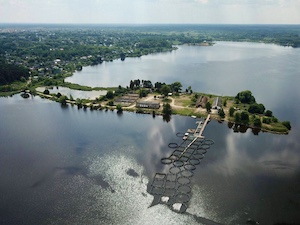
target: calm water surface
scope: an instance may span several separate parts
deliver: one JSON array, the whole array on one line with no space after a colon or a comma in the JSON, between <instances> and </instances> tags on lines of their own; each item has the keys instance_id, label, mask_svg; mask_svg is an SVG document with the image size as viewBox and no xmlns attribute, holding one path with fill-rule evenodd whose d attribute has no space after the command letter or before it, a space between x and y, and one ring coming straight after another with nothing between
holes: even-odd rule
<instances>
[{"instance_id":1,"label":"calm water surface","mask_svg":"<svg viewBox=\"0 0 300 225\"><path fill-rule=\"evenodd\" d=\"M100 97L106 95L107 91L106 90L102 90L96 91L97 90L88 91L74 90L69 88L63 87L54 87L50 89L48 89L50 93L51 94L55 94L60 93L70 98L72 95L73 99L81 98L79 99L95 99ZM36 90L40 92L44 92L46 88L44 87L38 87Z\"/></svg>"},{"instance_id":2,"label":"calm water surface","mask_svg":"<svg viewBox=\"0 0 300 225\"><path fill-rule=\"evenodd\" d=\"M186 214L176 214L163 205L148 208L154 198L146 192L148 182L156 172L164 171L159 159L173 152L168 147L168 143L181 141L175 134L195 127L195 120L188 117L173 116L169 123L163 122L161 117L128 113L118 114L114 112L79 110L75 107L62 107L58 104L38 97L23 99L19 96L0 99L0 181L0 224L195 224L245 224L249 218L262 224L273 224L279 222L300 223L300 140L300 125L298 117L300 106L296 103L300 95L297 87L300 82L299 73L299 50L271 45L244 43L221 43L209 48L182 46L175 52L151 55L135 59L128 59L86 68L71 79L84 75L88 82L96 83L92 76L85 74L85 70L98 68L98 76L104 67L108 72L105 76L108 82L118 82L96 84L100 86L125 84L129 80L139 78L155 81L172 82L180 80L184 86L192 85L193 90L226 95L234 95L240 90L251 89L258 102L264 103L278 118L291 121L292 129L289 135L276 135L265 133L254 135L250 129L243 133L236 133L225 124L211 121L203 134L208 138L214 139L215 143L197 168L192 179L192 195L190 205ZM122 66L123 76L115 74L116 79L110 78L112 71L118 71ZM136 74L125 72L131 70L140 72Z\"/></svg>"}]
</instances>

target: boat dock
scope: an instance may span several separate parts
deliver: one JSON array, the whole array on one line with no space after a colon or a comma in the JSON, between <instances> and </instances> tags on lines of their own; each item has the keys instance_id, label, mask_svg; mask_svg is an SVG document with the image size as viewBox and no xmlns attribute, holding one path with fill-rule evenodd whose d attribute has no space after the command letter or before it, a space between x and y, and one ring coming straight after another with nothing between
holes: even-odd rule
<instances>
[{"instance_id":1,"label":"boat dock","mask_svg":"<svg viewBox=\"0 0 300 225\"><path fill-rule=\"evenodd\" d=\"M204 123L201 121L198 122L198 125L194 133L194 136L197 137L204 138L204 136L202 136L202 134L206 126L210 119L210 115L209 113Z\"/></svg>"},{"instance_id":2,"label":"boat dock","mask_svg":"<svg viewBox=\"0 0 300 225\"><path fill-rule=\"evenodd\" d=\"M195 131L194 132L194 139L187 145L183 151L182 150L181 157L194 143L195 142L196 142L198 138L204 139L205 138L202 134L207 124L210 119L210 115L209 113L204 123L201 121L198 122L198 125Z\"/></svg>"}]
</instances>

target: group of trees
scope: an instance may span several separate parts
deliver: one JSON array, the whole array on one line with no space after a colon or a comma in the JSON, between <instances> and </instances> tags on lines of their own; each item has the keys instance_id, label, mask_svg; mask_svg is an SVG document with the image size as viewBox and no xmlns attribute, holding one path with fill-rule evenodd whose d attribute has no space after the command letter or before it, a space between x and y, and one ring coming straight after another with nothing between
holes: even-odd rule
<instances>
[{"instance_id":1,"label":"group of trees","mask_svg":"<svg viewBox=\"0 0 300 225\"><path fill-rule=\"evenodd\" d=\"M247 90L238 93L235 98L237 104L241 103L246 104L248 105L248 109L243 111L235 112L235 108L230 106L229 111L229 115L230 117L234 117L235 122L243 124L247 124L251 123L255 126L257 127L261 127L262 123L269 124L274 123L278 123L278 119L277 118L273 116L273 112L270 110L266 110L264 105L256 103L255 99L251 92L252 91ZM291 126L289 121L283 121L281 124L290 130Z\"/></svg>"},{"instance_id":2,"label":"group of trees","mask_svg":"<svg viewBox=\"0 0 300 225\"><path fill-rule=\"evenodd\" d=\"M152 82L149 80L142 80L142 81L139 79L135 79L137 80L131 80L130 83L129 88L132 90L140 89L141 87L145 88L149 88L152 89L153 87Z\"/></svg>"},{"instance_id":3,"label":"group of trees","mask_svg":"<svg viewBox=\"0 0 300 225\"><path fill-rule=\"evenodd\" d=\"M11 83L15 81L22 81L24 82L29 77L29 73L27 69L21 66L14 65L5 63L3 62L4 61L0 62L0 85L6 85Z\"/></svg>"},{"instance_id":4,"label":"group of trees","mask_svg":"<svg viewBox=\"0 0 300 225\"><path fill-rule=\"evenodd\" d=\"M165 96L169 95L168 94L168 93L172 93L173 92L178 93L180 92L182 88L182 84L179 82L177 81L171 84L169 84L158 82L155 83L155 87L154 85L156 91L164 95Z\"/></svg>"},{"instance_id":5,"label":"group of trees","mask_svg":"<svg viewBox=\"0 0 300 225\"><path fill-rule=\"evenodd\" d=\"M150 36L152 37L147 37L140 40L139 42L136 46L140 47L141 48L172 48L172 43L161 37L157 36Z\"/></svg>"},{"instance_id":6,"label":"group of trees","mask_svg":"<svg viewBox=\"0 0 300 225\"><path fill-rule=\"evenodd\" d=\"M129 88L132 90L136 90L141 88L147 88L160 93L167 97L168 93L173 93L171 92L179 93L182 89L182 85L181 83L177 81L173 83L169 84L164 83L160 82L156 82L153 87L152 81L148 80L143 80L138 79L134 80L131 80L130 83ZM191 91L191 88L190 89Z\"/></svg>"},{"instance_id":7,"label":"group of trees","mask_svg":"<svg viewBox=\"0 0 300 225\"><path fill-rule=\"evenodd\" d=\"M247 111L235 112L235 110L232 106L229 110L229 114L232 118L234 115L235 121L235 122L245 124L249 124L250 120L250 118L249 113L253 115L253 120L252 118L253 125L260 127L261 125L261 120L259 116L255 116L254 114L258 114L263 115L265 112L265 108L263 104L260 104L256 103L255 97L253 96L251 91L247 90L238 93L235 97L237 105L239 103L248 104L249 106ZM272 113L269 109L268 112Z\"/></svg>"},{"instance_id":8,"label":"group of trees","mask_svg":"<svg viewBox=\"0 0 300 225\"><path fill-rule=\"evenodd\" d=\"M252 114L264 114L265 112L265 107L264 105L260 103L261 104L256 103L255 97L253 96L251 91L247 90L238 93L235 98L236 99L236 103L240 103L247 104L249 105L248 112ZM267 110L269 115L273 113L269 110Z\"/></svg>"},{"instance_id":9,"label":"group of trees","mask_svg":"<svg viewBox=\"0 0 300 225\"><path fill-rule=\"evenodd\" d=\"M139 96L140 98L145 97L148 95L149 92L150 91L145 89L152 89L153 87L152 82L149 80L144 80L140 81L140 79L136 79L138 80L131 80L130 83L129 88L132 90L139 90Z\"/></svg>"}]
</instances>

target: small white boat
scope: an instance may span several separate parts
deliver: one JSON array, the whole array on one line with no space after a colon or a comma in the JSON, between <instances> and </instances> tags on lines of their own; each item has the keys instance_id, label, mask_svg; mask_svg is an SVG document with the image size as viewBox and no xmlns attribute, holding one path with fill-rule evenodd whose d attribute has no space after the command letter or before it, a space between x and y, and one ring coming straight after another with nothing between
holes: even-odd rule
<instances>
[{"instance_id":1,"label":"small white boat","mask_svg":"<svg viewBox=\"0 0 300 225\"><path fill-rule=\"evenodd\" d=\"M183 137L183 140L186 140L188 138L189 134L190 133L186 132Z\"/></svg>"}]
</instances>

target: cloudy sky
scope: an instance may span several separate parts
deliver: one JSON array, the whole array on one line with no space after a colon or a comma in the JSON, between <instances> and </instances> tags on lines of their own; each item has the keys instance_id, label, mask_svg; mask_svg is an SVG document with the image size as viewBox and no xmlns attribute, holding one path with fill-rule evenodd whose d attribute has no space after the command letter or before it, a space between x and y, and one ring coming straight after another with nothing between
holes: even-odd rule
<instances>
[{"instance_id":1,"label":"cloudy sky","mask_svg":"<svg viewBox=\"0 0 300 225\"><path fill-rule=\"evenodd\" d=\"M227 24L300 24L300 0L0 0L0 23L101 23L152 24L164 23L165 24L174 23Z\"/></svg>"}]
</instances>

